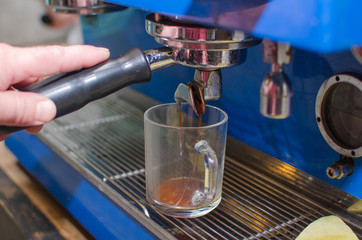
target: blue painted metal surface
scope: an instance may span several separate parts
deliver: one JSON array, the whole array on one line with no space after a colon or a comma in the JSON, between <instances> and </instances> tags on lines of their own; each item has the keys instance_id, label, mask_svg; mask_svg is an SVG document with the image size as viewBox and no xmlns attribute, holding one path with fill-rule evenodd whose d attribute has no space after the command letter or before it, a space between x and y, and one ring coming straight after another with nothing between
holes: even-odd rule
<instances>
[{"instance_id":1,"label":"blue painted metal surface","mask_svg":"<svg viewBox=\"0 0 362 240\"><path fill-rule=\"evenodd\" d=\"M223 94L220 100L208 103L224 109L229 114L229 135L266 153L284 161L345 191L362 199L362 159L356 159L355 171L353 175L341 180L332 180L328 179L325 172L327 167L339 159L339 155L330 148L324 140L317 126L315 118L315 101L318 90L324 81L334 74L344 72L354 72L362 75L362 68L349 51L331 54L318 54L298 49L293 50L293 62L285 66L285 71L291 80L294 88L293 111L290 118L283 120L273 120L263 117L259 112L259 89L263 78L270 70L270 65L262 63L262 45L248 49L246 61L242 65L222 70L223 78ZM85 42L94 45L109 47L113 56L119 55L135 45L141 46L144 50L160 47L153 38L145 33L144 26L144 18L148 13L133 9L129 9L122 12L98 16L96 21L91 24L83 19ZM181 66L174 66L154 73L151 82L132 87L162 102L172 102L174 91L180 82L186 83L193 79L194 69ZM107 27L111 23L112 27Z\"/></svg>"},{"instance_id":2,"label":"blue painted metal surface","mask_svg":"<svg viewBox=\"0 0 362 240\"><path fill-rule=\"evenodd\" d=\"M339 0L326 0L322 1L308 0L237 0L178 0L177 4L171 1L161 0L155 0L151 1L145 0L110 0L110 2L123 5L130 6L152 12L156 12L202 23L229 28L243 30L259 37L267 37L273 40L289 42L294 46L304 49L322 53L329 53L349 49L354 45L362 45L362 33L360 30L362 26L362 1L358 0L343 1Z\"/></svg>"},{"instance_id":3,"label":"blue painted metal surface","mask_svg":"<svg viewBox=\"0 0 362 240\"><path fill-rule=\"evenodd\" d=\"M22 164L68 211L97 239L111 240L112 239L155 239L139 225L98 191L95 187L91 185L75 170L61 158L53 152L35 137L22 131L14 134L6 140L6 145L16 156Z\"/></svg>"}]
</instances>

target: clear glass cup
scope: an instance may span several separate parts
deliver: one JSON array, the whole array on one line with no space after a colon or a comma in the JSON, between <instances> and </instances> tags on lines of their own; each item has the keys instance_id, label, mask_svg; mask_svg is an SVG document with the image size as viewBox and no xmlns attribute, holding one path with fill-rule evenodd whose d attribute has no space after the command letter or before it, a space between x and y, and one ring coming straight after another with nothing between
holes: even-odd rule
<instances>
[{"instance_id":1,"label":"clear glass cup","mask_svg":"<svg viewBox=\"0 0 362 240\"><path fill-rule=\"evenodd\" d=\"M154 209L162 213L175 217L182 217L189 218L202 216L213 210L221 202L222 185L228 117L226 113L220 109L212 106L207 105L201 122L190 105L186 103L180 104L181 118L177 103L170 104L158 105L147 110L144 115L145 135L146 184L146 191L147 199Z\"/></svg>"}]
</instances>

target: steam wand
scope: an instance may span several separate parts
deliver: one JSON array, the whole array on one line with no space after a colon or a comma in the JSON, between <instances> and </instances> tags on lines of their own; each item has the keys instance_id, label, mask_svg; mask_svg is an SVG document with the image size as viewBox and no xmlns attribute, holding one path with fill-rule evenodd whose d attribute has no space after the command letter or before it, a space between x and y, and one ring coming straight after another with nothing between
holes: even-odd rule
<instances>
[{"instance_id":1,"label":"steam wand","mask_svg":"<svg viewBox=\"0 0 362 240\"><path fill-rule=\"evenodd\" d=\"M264 62L271 64L271 72L267 74L262 83L260 91L260 111L263 116L274 119L283 119L289 117L291 113L293 91L292 86L288 77L283 70L283 65L291 62L291 48L289 45L280 43L273 42L269 40L263 40L263 58Z\"/></svg>"}]
</instances>

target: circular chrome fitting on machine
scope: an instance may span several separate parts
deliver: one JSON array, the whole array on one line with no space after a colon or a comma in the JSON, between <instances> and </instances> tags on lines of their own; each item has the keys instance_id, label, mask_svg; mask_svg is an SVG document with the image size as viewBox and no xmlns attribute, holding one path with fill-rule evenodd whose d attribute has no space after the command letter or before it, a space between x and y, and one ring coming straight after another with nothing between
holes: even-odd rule
<instances>
[{"instance_id":1,"label":"circular chrome fitting on machine","mask_svg":"<svg viewBox=\"0 0 362 240\"><path fill-rule=\"evenodd\" d=\"M166 46L172 48L174 52L174 60L183 65L196 68L209 69L215 69L233 66L241 62L242 56L241 50L258 44L262 41L240 31L233 31L204 26L156 14L151 14L146 17L146 30L151 36L155 37L156 42Z\"/></svg>"},{"instance_id":2,"label":"circular chrome fitting on machine","mask_svg":"<svg viewBox=\"0 0 362 240\"><path fill-rule=\"evenodd\" d=\"M66 13L86 15L93 15L123 10L127 7L116 5L117 4L106 3L100 0L71 0L73 1L65 0L45 0L45 4L50 7L51 7L54 12L62 13Z\"/></svg>"},{"instance_id":3,"label":"circular chrome fitting on machine","mask_svg":"<svg viewBox=\"0 0 362 240\"><path fill-rule=\"evenodd\" d=\"M345 156L354 158L362 156L362 84L361 79L355 77L347 74L338 74L325 81L319 90L316 101L316 105L315 107L317 124L324 138L331 148L340 154Z\"/></svg>"}]
</instances>

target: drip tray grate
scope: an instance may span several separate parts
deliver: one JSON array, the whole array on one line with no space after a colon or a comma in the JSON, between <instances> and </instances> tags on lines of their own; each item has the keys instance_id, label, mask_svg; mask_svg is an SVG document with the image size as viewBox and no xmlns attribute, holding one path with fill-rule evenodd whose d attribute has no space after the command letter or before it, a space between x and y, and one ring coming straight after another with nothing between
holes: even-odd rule
<instances>
[{"instance_id":1,"label":"drip tray grate","mask_svg":"<svg viewBox=\"0 0 362 240\"><path fill-rule=\"evenodd\" d=\"M58 119L46 125L38 137L81 173L111 199L159 238L192 239L295 239L308 224L321 217L334 214L342 218L361 239L362 233L361 216L347 212L346 208L359 200L280 161L232 139L228 140L225 167L222 202L216 209L207 215L196 219L178 219L162 215L153 210L146 201L145 190L144 150L143 133L143 111L148 107L141 104L151 101L138 93L128 90L89 104L80 111Z\"/></svg>"}]
</instances>

